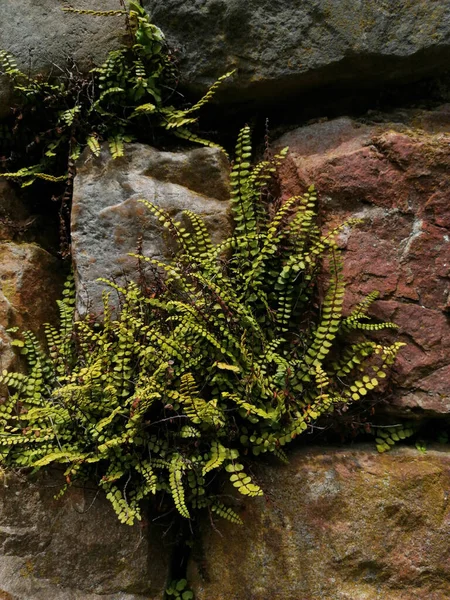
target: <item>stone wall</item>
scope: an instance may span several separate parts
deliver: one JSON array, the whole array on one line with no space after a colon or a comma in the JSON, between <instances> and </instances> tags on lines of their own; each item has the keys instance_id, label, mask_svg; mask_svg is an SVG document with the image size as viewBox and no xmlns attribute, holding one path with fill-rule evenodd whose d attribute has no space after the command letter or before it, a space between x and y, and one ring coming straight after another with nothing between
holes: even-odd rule
<instances>
[{"instance_id":1,"label":"stone wall","mask_svg":"<svg viewBox=\"0 0 450 600\"><path fill-rule=\"evenodd\" d=\"M74 5L66 0L2 0L2 26L0 26L0 48L13 54L17 60L19 68L26 72L36 73L43 72L56 74L76 63L78 68L85 71L102 62L110 49L118 46L118 38L123 22L123 17L95 18L85 15L75 15L61 10ZM0 77L0 118L10 113L10 106L13 101L9 85L4 77ZM119 3L114 0L80 0L75 3L78 8L107 10L120 8Z\"/></svg>"},{"instance_id":2,"label":"stone wall","mask_svg":"<svg viewBox=\"0 0 450 600\"><path fill-rule=\"evenodd\" d=\"M63 473L51 473L34 479L12 474L3 475L0 484L0 597L4 600L136 600L160 600L164 591L168 569L169 549L164 543L162 528L148 523L131 528L120 525L110 503L94 488L73 488L60 500L53 499L64 483Z\"/></svg>"},{"instance_id":3,"label":"stone wall","mask_svg":"<svg viewBox=\"0 0 450 600\"><path fill-rule=\"evenodd\" d=\"M39 335L43 322L52 321L57 317L56 300L60 294L64 277L64 270L58 258L39 244L48 227L42 222L43 216L34 213L12 184L0 179L0 369L11 368L16 362L15 354L11 351L11 336L7 330L13 327L24 329L30 329Z\"/></svg>"},{"instance_id":4,"label":"stone wall","mask_svg":"<svg viewBox=\"0 0 450 600\"><path fill-rule=\"evenodd\" d=\"M216 122L217 130L241 127L240 102L267 111L275 105L281 123L286 104L299 105L298 114L272 146L291 148L279 178L284 197L303 192L311 182L319 189L321 217L325 228L354 216L362 223L340 235L348 284L346 309L375 288L381 292L372 315L398 322L400 339L407 342L393 370L391 393L376 411L387 418L448 421L450 408L449 312L450 308L450 105L444 103L449 89L443 86L440 106L404 107L379 111L375 99L364 116L346 113L333 120L325 113L314 123L303 123L301 100L311 90L328 102L366 90L377 92L404 82L423 84L424 79L446 77L450 52L450 6L446 0L351 1L315 0L308 2L237 0L144 0L144 4L179 54L182 90L198 95L227 70L239 68L218 97L220 111L233 102L238 104L235 123ZM188 575L198 600L442 600L450 596L449 548L449 447L437 445L423 454L409 446L379 456L370 445L294 450L288 467L260 463L254 471L266 494L263 500L235 500L245 524L241 528L205 518L189 561ZM61 476L54 473L35 481L10 473L0 483L0 600L127 600L162 599L176 547L156 522L130 528L119 524L104 496L89 489L74 489L61 501L52 500ZM135 143L115 162L104 149L98 159L84 153L77 166L72 213L72 254L77 283L79 315L101 311L101 277L132 278L137 262L128 256L140 243L148 254L163 259L171 253L162 232L137 200L142 196L165 207L175 216L187 207L205 215L216 237L228 229L228 162L218 150L201 148L166 151ZM14 185L0 180L0 368L16 363L7 329L16 325L39 333L42 322L56 318L55 303L66 271L53 244L44 212ZM65 0L3 0L0 47L14 53L23 70L56 72L72 59L86 72L118 44L123 17L105 19L65 13L60 8L73 5ZM0 117L7 115L14 100L4 80L0 78ZM81 0L72 4L81 8L118 9L120 0L96 2Z\"/></svg>"},{"instance_id":5,"label":"stone wall","mask_svg":"<svg viewBox=\"0 0 450 600\"><path fill-rule=\"evenodd\" d=\"M124 158L113 160L106 145L97 160L87 151L79 161L74 188L71 229L72 233L72 256L77 285L77 310L81 316L89 312L97 313L102 310L102 292L106 285L98 281L99 277L107 277L121 284L128 278L137 277L137 260L128 254L137 252L139 244L144 255L161 260L167 260L171 251L164 229L152 216L149 210L138 199L146 199L165 209L176 220L180 219L183 211L189 209L203 216L211 232L213 240L217 242L228 229L229 165L225 155L219 149L201 148L185 152L163 152L141 144L129 144ZM112 296L111 305L115 302Z\"/></svg>"}]
</instances>

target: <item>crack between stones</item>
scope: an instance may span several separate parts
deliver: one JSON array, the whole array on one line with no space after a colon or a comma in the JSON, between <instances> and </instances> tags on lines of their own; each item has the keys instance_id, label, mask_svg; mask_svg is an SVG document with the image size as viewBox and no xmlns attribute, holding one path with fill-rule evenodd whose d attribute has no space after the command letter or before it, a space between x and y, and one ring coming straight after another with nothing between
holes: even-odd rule
<instances>
[{"instance_id":1,"label":"crack between stones","mask_svg":"<svg viewBox=\"0 0 450 600\"><path fill-rule=\"evenodd\" d=\"M192 523L183 519L178 515L174 517L173 525L175 523L176 531L168 567L166 584L165 588L166 590L172 580L177 580L184 579L188 580L187 573L193 538ZM166 600L167 596L165 590L160 600Z\"/></svg>"}]
</instances>

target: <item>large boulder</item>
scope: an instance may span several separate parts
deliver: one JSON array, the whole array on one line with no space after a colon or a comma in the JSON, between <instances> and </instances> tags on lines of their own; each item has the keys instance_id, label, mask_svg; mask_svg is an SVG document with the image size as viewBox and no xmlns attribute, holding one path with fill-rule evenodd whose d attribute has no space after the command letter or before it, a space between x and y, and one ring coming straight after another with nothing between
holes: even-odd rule
<instances>
[{"instance_id":1,"label":"large boulder","mask_svg":"<svg viewBox=\"0 0 450 600\"><path fill-rule=\"evenodd\" d=\"M372 0L312 0L305 2L280 0L144 0L155 23L162 28L175 47L179 48L182 57L181 70L183 81L198 91L204 91L216 78L236 67L239 72L228 85L228 94L221 97L236 101L249 100L276 103L311 89L322 89L328 86L340 86L341 92L355 86L368 88L387 83L415 80L447 71L450 54L450 5L447 0L404 0L376 2Z\"/></svg>"},{"instance_id":2,"label":"large boulder","mask_svg":"<svg viewBox=\"0 0 450 600\"><path fill-rule=\"evenodd\" d=\"M387 406L391 411L412 416L442 416L450 413L450 326L449 322L450 264L450 210L448 200L450 192L450 104L432 112L416 110L359 121L343 118L318 123L291 131L276 142L276 147L289 146L290 152L281 172L282 185L286 196L299 194L314 182L319 190L324 221L329 227L350 217L362 219L362 225L345 231L339 240L344 250L344 274L348 282L347 307L353 305L373 289L379 290L382 299L374 305L372 315L395 322L400 326L399 338L408 344L400 353L394 369L393 380L399 388L388 400Z\"/></svg>"},{"instance_id":3,"label":"large boulder","mask_svg":"<svg viewBox=\"0 0 450 600\"><path fill-rule=\"evenodd\" d=\"M83 9L111 10L121 8L117 0L79 0L72 2L65 0L10 0L2 0L2 25L0 29L0 50L6 50L16 57L19 68L26 73L35 74L42 72L57 75L75 61L78 69L86 71L103 61L108 51L117 46L119 34L123 31L124 17L97 17L63 12L62 8L74 6ZM0 78L0 117L7 115L12 102L11 91L5 78Z\"/></svg>"},{"instance_id":4,"label":"large boulder","mask_svg":"<svg viewBox=\"0 0 450 600\"><path fill-rule=\"evenodd\" d=\"M86 150L79 163L74 185L72 216L72 250L77 289L77 309L80 316L89 312L98 313L102 311L102 292L108 287L97 278L107 278L118 283L138 278L137 260L127 254L137 252L139 246L145 255L160 260L167 261L174 249L165 235L165 229L143 204L137 201L142 198L148 200L169 212L174 219L178 221L183 210L190 210L202 216L209 228L214 241L218 241L228 229L229 165L224 153L217 149L201 148L185 152L165 152L140 144L131 144L126 146L125 156L114 161L105 145L102 150L100 158L95 158ZM113 295L110 302L114 305L117 298Z\"/></svg>"},{"instance_id":5,"label":"large boulder","mask_svg":"<svg viewBox=\"0 0 450 600\"><path fill-rule=\"evenodd\" d=\"M236 67L239 73L226 85L228 92L221 97L233 101L249 100L261 103L275 103L315 89L322 90L328 86L337 86L343 91L357 85L359 89L376 87L386 83L414 81L446 71L450 54L450 6L447 0L400 0L396 2L365 0L356 3L352 0L317 0L301 3L274 0L144 0L143 4L156 24L162 28L174 48L179 50L182 82L200 94L220 76ZM26 73L51 72L58 74L68 59L76 61L80 70L87 70L93 63L100 64L109 50L117 46L119 36L123 31L123 17L99 17L64 13L60 8L72 6L83 9L105 10L121 8L118 0L80 0L73 2L66 0L2 0L2 21L7 26L0 28L0 47L16 55L20 66ZM0 116L7 114L11 100L10 90L3 78L0 83Z\"/></svg>"},{"instance_id":6,"label":"large boulder","mask_svg":"<svg viewBox=\"0 0 450 600\"><path fill-rule=\"evenodd\" d=\"M413 449L404 448L382 455L362 446L348 449L319 448L297 451L286 467L278 464L260 466L255 473L266 494L265 498L241 500L241 515L245 523L241 527L222 521L212 528L209 520L205 520L202 541L194 552L188 575L197 600L406 600L441 600L450 597L450 456L448 447L437 448L424 455Z\"/></svg>"},{"instance_id":7,"label":"large boulder","mask_svg":"<svg viewBox=\"0 0 450 600\"><path fill-rule=\"evenodd\" d=\"M64 482L63 473L46 475L31 481L17 475L5 475L0 483L0 598L7 600L111 600L160 600L164 592L168 566L168 550L163 546L161 530L151 524L131 527L120 524L108 501L94 489L71 488L60 501L53 498Z\"/></svg>"}]
</instances>

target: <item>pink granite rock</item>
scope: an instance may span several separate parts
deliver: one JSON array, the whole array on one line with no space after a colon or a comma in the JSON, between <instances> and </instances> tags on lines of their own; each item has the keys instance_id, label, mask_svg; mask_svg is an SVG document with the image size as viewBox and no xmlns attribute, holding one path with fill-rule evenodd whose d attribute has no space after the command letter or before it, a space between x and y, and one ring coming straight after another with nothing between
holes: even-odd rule
<instances>
[{"instance_id":1,"label":"pink granite rock","mask_svg":"<svg viewBox=\"0 0 450 600\"><path fill-rule=\"evenodd\" d=\"M290 153L282 172L282 186L286 196L302 192L308 184L314 183L320 192L321 208L326 226L353 217L361 218L362 224L342 234L340 242L345 251L345 276L348 283L347 307L354 304L365 294L375 289L379 290L382 299L373 307L372 315L397 322L400 327L400 339L407 342L394 368L393 380L399 388L388 404L394 412L439 415L448 413L450 406L450 382L448 376L450 361L450 327L449 323L450 297L450 104L435 111L407 111L379 123L359 122L344 118L313 124L288 133L275 143L277 147L289 145Z\"/></svg>"}]
</instances>

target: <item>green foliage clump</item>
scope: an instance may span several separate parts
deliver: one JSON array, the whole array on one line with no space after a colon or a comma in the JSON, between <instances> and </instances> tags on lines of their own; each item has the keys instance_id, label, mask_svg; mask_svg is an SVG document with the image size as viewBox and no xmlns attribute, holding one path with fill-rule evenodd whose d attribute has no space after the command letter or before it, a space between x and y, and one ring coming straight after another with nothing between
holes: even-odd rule
<instances>
[{"instance_id":1,"label":"green foliage clump","mask_svg":"<svg viewBox=\"0 0 450 600\"><path fill-rule=\"evenodd\" d=\"M151 22L144 9L135 2L128 1L128 10L103 11L62 9L66 11L95 16L125 16L128 31L122 48L110 52L102 65L93 69L87 78L78 72L75 65L52 82L41 75L31 77L20 70L13 56L5 51L0 51L0 72L9 77L23 104L15 110L16 116L1 144L8 172L0 173L0 177L18 178L24 187L39 179L54 182L65 181L68 176L68 164L77 159L87 145L94 155L99 155L101 141L107 141L113 158L123 156L125 142L130 142L137 135L157 129L168 131L179 137L210 146L216 145L195 135L189 128L197 122L196 112L214 95L217 88L230 73L222 76L199 102L187 109L177 108L170 103L176 82L173 62L162 31ZM17 167L11 172L11 166Z\"/></svg>"},{"instance_id":2,"label":"green foliage clump","mask_svg":"<svg viewBox=\"0 0 450 600\"><path fill-rule=\"evenodd\" d=\"M379 453L383 453L390 450L395 444L412 436L417 432L418 426L412 422L406 422L402 424L382 427L379 426L374 428L376 447Z\"/></svg>"},{"instance_id":3,"label":"green foliage clump","mask_svg":"<svg viewBox=\"0 0 450 600\"><path fill-rule=\"evenodd\" d=\"M286 461L285 447L327 413L363 398L383 380L402 343L387 345L360 337L365 330L397 327L392 323L374 324L368 321L367 310L377 294L371 294L347 316L342 315L345 286L336 238L345 224L322 235L315 221L317 196L313 186L304 195L272 202L271 177L288 150L252 166L250 135L248 126L239 135L231 176L233 231L222 243L213 244L202 218L188 210L184 212L185 226L146 200L141 200L176 241L179 249L169 265L143 255L136 258L153 271L154 283L140 286L133 282L124 287L108 282L121 299L120 309L115 313L105 292L103 317L72 322L73 300L70 285L60 305L61 328L46 327L48 351L42 350L29 332L20 340L29 362L29 374L4 372L0 382L9 386L11 395L0 408L0 455L4 466L40 468L52 464L64 464L66 483L96 477L122 522L129 524L140 518L140 500L165 491L182 517L190 518L195 510L205 508L235 523L242 522L238 514L222 502L216 480L218 472L226 473L236 490L247 497L260 496L264 493L251 473L251 458L268 453ZM329 284L317 309L318 278L324 260L328 264Z\"/></svg>"},{"instance_id":4,"label":"green foliage clump","mask_svg":"<svg viewBox=\"0 0 450 600\"><path fill-rule=\"evenodd\" d=\"M186 579L181 579L179 580L173 580L170 584L166 591L166 597L181 600L194 600L194 594L192 590L188 589L188 583Z\"/></svg>"}]
</instances>

